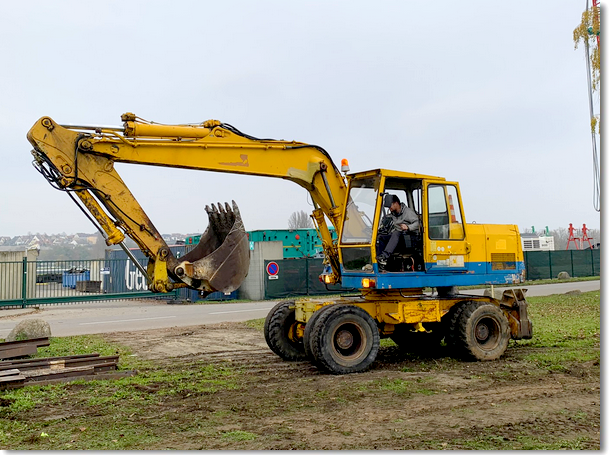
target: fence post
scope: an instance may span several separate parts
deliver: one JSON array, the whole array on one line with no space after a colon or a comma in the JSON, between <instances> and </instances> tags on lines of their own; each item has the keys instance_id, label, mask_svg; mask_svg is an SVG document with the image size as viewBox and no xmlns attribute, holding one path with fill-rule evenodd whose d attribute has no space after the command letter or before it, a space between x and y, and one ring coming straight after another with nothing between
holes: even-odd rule
<instances>
[{"instance_id":1,"label":"fence post","mask_svg":"<svg viewBox=\"0 0 609 455\"><path fill-rule=\"evenodd\" d=\"M549 265L549 275L550 273L549 279L551 279L553 278L552 265L552 258L551 251L548 251Z\"/></svg>"},{"instance_id":2,"label":"fence post","mask_svg":"<svg viewBox=\"0 0 609 455\"><path fill-rule=\"evenodd\" d=\"M591 261L592 277L593 276L595 275L594 264L594 258L593 249L591 247L590 251Z\"/></svg>"},{"instance_id":3,"label":"fence post","mask_svg":"<svg viewBox=\"0 0 609 455\"><path fill-rule=\"evenodd\" d=\"M573 254L573 251L575 250L570 250L571 254L571 277L573 277L575 276L574 273Z\"/></svg>"},{"instance_id":4,"label":"fence post","mask_svg":"<svg viewBox=\"0 0 609 455\"><path fill-rule=\"evenodd\" d=\"M27 304L27 271L28 265L27 256L24 256L22 260L22 308L26 308Z\"/></svg>"},{"instance_id":5,"label":"fence post","mask_svg":"<svg viewBox=\"0 0 609 455\"><path fill-rule=\"evenodd\" d=\"M306 295L309 296L309 258L305 258L306 265L305 270L306 292Z\"/></svg>"}]
</instances>

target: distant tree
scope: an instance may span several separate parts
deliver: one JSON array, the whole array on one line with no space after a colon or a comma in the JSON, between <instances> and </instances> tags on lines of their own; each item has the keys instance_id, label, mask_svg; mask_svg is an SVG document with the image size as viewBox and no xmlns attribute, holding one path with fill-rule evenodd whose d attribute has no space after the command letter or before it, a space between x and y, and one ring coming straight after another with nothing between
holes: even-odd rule
<instances>
[{"instance_id":1,"label":"distant tree","mask_svg":"<svg viewBox=\"0 0 609 455\"><path fill-rule=\"evenodd\" d=\"M601 77L600 48L599 36L600 36L600 6L593 6L583 12L581 22L573 31L573 38L576 50L582 41L589 50L589 54L591 73L591 82L592 90L600 94ZM599 121L599 116L595 115L591 120L591 125L592 131L600 134Z\"/></svg>"},{"instance_id":2,"label":"distant tree","mask_svg":"<svg viewBox=\"0 0 609 455\"><path fill-rule=\"evenodd\" d=\"M302 210L297 212L293 212L290 216L288 220L288 229L304 229L313 228L314 226L310 216Z\"/></svg>"},{"instance_id":3,"label":"distant tree","mask_svg":"<svg viewBox=\"0 0 609 455\"><path fill-rule=\"evenodd\" d=\"M550 230L550 234L554 239L554 244L555 250L562 250L566 249L567 244L569 236L568 229L563 227L560 227L556 229Z\"/></svg>"}]
</instances>

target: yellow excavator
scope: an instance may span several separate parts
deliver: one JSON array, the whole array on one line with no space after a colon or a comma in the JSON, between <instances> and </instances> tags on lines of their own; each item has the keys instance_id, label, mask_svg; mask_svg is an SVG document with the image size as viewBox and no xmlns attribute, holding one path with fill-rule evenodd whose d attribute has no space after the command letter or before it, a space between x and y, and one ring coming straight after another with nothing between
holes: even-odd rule
<instances>
[{"instance_id":1,"label":"yellow excavator","mask_svg":"<svg viewBox=\"0 0 609 455\"><path fill-rule=\"evenodd\" d=\"M38 120L27 134L37 170L56 188L68 193L105 236L107 245L122 245L126 235L132 238L149 259L146 269L138 263L153 292L167 292L183 286L206 292L236 290L246 276L249 265L249 246L243 222L236 203L206 207L210 222L197 247L179 259L175 257L114 167L117 162L274 177L293 181L308 191L314 203L313 217L325 254L325 269L319 280L359 291L359 295L280 302L269 312L265 322L265 338L271 350L286 360L310 360L327 372L340 374L363 371L375 361L381 338L389 337L403 348L438 345L443 339L458 357L473 360L497 360L505 351L510 339L532 338L532 327L523 288L506 289L501 298L461 294L457 286L523 283L526 276L519 232L516 225L466 224L458 183L434 176L378 169L349 174L348 161L342 160L340 171L324 148L302 142L255 138L215 119L196 124L165 125L144 120L129 112L122 116L123 127L60 125L47 116ZM396 235L389 222L396 211L395 201L419 219L414 228ZM381 254L387 247L387 236L394 234L395 241L389 254ZM334 226L339 237L334 241L328 225ZM435 289L433 294L423 292L427 288Z\"/></svg>"}]
</instances>

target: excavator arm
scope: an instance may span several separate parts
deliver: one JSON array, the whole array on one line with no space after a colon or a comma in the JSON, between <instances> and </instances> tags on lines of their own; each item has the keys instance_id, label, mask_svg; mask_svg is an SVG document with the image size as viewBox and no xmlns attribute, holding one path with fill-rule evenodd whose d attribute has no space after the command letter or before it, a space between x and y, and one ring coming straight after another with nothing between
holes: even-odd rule
<instances>
[{"instance_id":1,"label":"excavator arm","mask_svg":"<svg viewBox=\"0 0 609 455\"><path fill-rule=\"evenodd\" d=\"M175 258L157 230L115 169L116 162L163 166L281 178L293 181L308 190L316 207L313 213L328 263L332 266L332 282L340 282L338 253L325 220L326 216L339 230L346 197L346 183L329 156L322 148L304 143L255 138L242 133L230 125L212 119L201 124L163 125L145 121L128 112L122 116L123 127L61 126L48 117L41 118L26 135L34 148L35 166L55 187L76 196L78 202L105 234L107 245L119 244L129 253L122 243L126 235L133 239L149 260L145 273L154 292L167 292L177 287L187 286L208 293L216 290L231 291L237 288L247 274L249 263L249 249L245 230L236 204L206 207L210 222L197 247L179 260Z\"/></svg>"}]
</instances>

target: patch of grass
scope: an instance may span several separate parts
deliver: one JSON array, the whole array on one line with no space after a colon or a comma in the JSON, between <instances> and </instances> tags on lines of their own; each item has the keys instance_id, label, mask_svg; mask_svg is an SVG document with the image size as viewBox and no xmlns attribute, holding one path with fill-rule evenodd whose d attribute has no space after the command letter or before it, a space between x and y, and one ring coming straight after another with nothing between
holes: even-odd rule
<instances>
[{"instance_id":1,"label":"patch of grass","mask_svg":"<svg viewBox=\"0 0 609 455\"><path fill-rule=\"evenodd\" d=\"M151 369L142 371L136 376L117 380L98 381L95 385L95 390L99 392L89 398L88 402L89 406L102 405L117 405L157 403L165 396L179 395L183 397L212 394L220 390L233 390L238 388L237 378L239 374L230 368L196 362L189 364L182 365L179 369L169 370L162 368Z\"/></svg>"},{"instance_id":2,"label":"patch of grass","mask_svg":"<svg viewBox=\"0 0 609 455\"><path fill-rule=\"evenodd\" d=\"M380 347L383 348L398 346L389 338L384 338L380 340Z\"/></svg>"},{"instance_id":3,"label":"patch of grass","mask_svg":"<svg viewBox=\"0 0 609 455\"><path fill-rule=\"evenodd\" d=\"M182 363L173 367L162 366L130 356L131 351L125 347L108 343L98 336L76 336L78 337L51 338L50 346L39 349L36 357L47 357L97 352L101 355L120 355L120 369L137 369L137 375L116 380L80 381L43 386L31 386L12 390L0 391L0 448L22 449L121 450L142 447L160 441L149 428L139 426L129 421L129 416L146 414L157 408L168 397L186 398L192 396L213 394L221 390L233 390L239 388L240 371L220 365L212 365L201 362ZM86 420L82 417L69 416L70 428L64 421L64 403L69 403L72 408L103 410L101 419ZM37 408L45 409L52 414L44 420L30 419L38 414ZM77 428L89 428L87 432ZM49 436L40 436L43 432Z\"/></svg>"},{"instance_id":4,"label":"patch of grass","mask_svg":"<svg viewBox=\"0 0 609 455\"><path fill-rule=\"evenodd\" d=\"M45 357L64 356L95 353L99 353L102 356L115 355L119 354L121 362L125 361L132 352L128 347L107 343L101 336L93 335L85 335L83 336L61 337L50 337L50 346L38 348L37 354L31 356L36 358Z\"/></svg>"},{"instance_id":5,"label":"patch of grass","mask_svg":"<svg viewBox=\"0 0 609 455\"><path fill-rule=\"evenodd\" d=\"M546 369L559 371L564 370L570 362L584 362L594 360L600 360L600 291L593 291L574 296L568 295L556 295L541 297L532 297L528 299L531 320L533 321L533 338L529 340L522 340L517 344L536 348L548 348L527 355L525 359L533 362Z\"/></svg>"},{"instance_id":6,"label":"patch of grass","mask_svg":"<svg viewBox=\"0 0 609 455\"><path fill-rule=\"evenodd\" d=\"M225 432L221 435L223 439L227 439L233 441L249 441L257 439L257 435L249 432L237 430L238 431L233 431Z\"/></svg>"},{"instance_id":7,"label":"patch of grass","mask_svg":"<svg viewBox=\"0 0 609 455\"><path fill-rule=\"evenodd\" d=\"M546 437L538 437L521 435L514 437L506 437L499 435L490 434L477 436L472 439L463 441L454 441L446 447L457 446L463 448L477 450L586 450L586 443L591 439L587 437L579 437L572 439L558 439L554 438L550 435Z\"/></svg>"},{"instance_id":8,"label":"patch of grass","mask_svg":"<svg viewBox=\"0 0 609 455\"><path fill-rule=\"evenodd\" d=\"M412 382L400 379L395 379L391 381L390 380L382 379L375 385L381 390L385 390L390 391L398 395L407 394L411 392L413 386Z\"/></svg>"},{"instance_id":9,"label":"patch of grass","mask_svg":"<svg viewBox=\"0 0 609 455\"><path fill-rule=\"evenodd\" d=\"M245 325L248 327L255 329L261 332L265 329L264 328L265 318L259 318L261 319L257 319L245 321Z\"/></svg>"},{"instance_id":10,"label":"patch of grass","mask_svg":"<svg viewBox=\"0 0 609 455\"><path fill-rule=\"evenodd\" d=\"M542 297L532 297L528 299L531 318L534 322L534 338L523 343L533 346L566 347L577 347L581 344L598 344L600 333L600 291L593 291L574 296L570 295L554 295Z\"/></svg>"},{"instance_id":11,"label":"patch of grass","mask_svg":"<svg viewBox=\"0 0 609 455\"><path fill-rule=\"evenodd\" d=\"M600 276L589 276L585 277L573 277L566 279L559 279L555 278L551 279L529 280L523 283L514 285L514 284L499 285L495 285L494 288L511 287L525 287L539 285L553 284L573 282L590 281L596 281L600 280ZM460 286L459 289L479 289L490 288L490 285L475 285L471 286Z\"/></svg>"}]
</instances>

